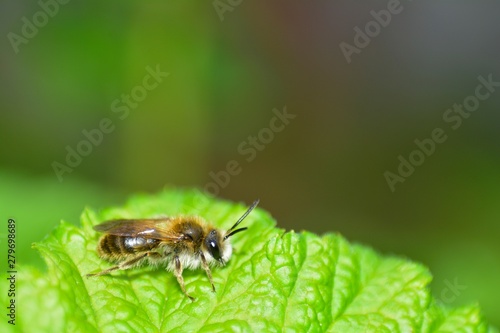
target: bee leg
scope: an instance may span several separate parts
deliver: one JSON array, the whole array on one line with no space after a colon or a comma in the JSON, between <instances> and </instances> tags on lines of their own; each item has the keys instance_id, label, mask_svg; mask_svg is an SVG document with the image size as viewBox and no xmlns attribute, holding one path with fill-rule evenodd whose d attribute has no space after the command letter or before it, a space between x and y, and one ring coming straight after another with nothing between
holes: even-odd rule
<instances>
[{"instance_id":1,"label":"bee leg","mask_svg":"<svg viewBox=\"0 0 500 333\"><path fill-rule=\"evenodd\" d=\"M147 256L160 256L158 253L154 252L147 252L142 254L141 254L134 258L128 261L120 263L119 265L112 267L97 273L91 274L86 274L87 277L98 276L106 275L113 271L118 270L125 270L130 268L135 265L139 261Z\"/></svg>"},{"instance_id":2,"label":"bee leg","mask_svg":"<svg viewBox=\"0 0 500 333\"><path fill-rule=\"evenodd\" d=\"M205 271L208 277L212 287L212 291L215 292L216 290L214 285L212 276L211 271L205 257L203 253L201 251L200 255L201 259L202 267Z\"/></svg>"},{"instance_id":3,"label":"bee leg","mask_svg":"<svg viewBox=\"0 0 500 333\"><path fill-rule=\"evenodd\" d=\"M183 293L192 301L196 300L195 299L195 298L189 295L186 290L184 280L182 275L183 269L182 264L180 261L179 257L176 255L174 258L175 266L174 275L175 275Z\"/></svg>"}]
</instances>

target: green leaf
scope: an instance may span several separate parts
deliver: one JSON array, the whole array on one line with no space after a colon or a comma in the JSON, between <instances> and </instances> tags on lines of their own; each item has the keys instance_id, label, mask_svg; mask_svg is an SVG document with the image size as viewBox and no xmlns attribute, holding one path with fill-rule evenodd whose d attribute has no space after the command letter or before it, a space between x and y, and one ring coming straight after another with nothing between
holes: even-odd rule
<instances>
[{"instance_id":1,"label":"green leaf","mask_svg":"<svg viewBox=\"0 0 500 333\"><path fill-rule=\"evenodd\" d=\"M17 278L16 293L16 326L10 325L4 319L0 324L1 332L288 332L497 332L484 322L476 304L451 310L436 303L429 291L430 273L422 265L397 257L383 256L364 246L351 244L338 234L328 234L322 237L308 232L296 233L277 229L271 216L262 209L255 209L243 223L250 229L233 237L234 255L225 267L211 270L217 293L211 292L211 286L203 270L184 271L187 291L197 299L193 303L183 294L173 274L157 267L144 267L95 278L84 278L85 274L107 268L112 265L98 258L96 248L99 235L91 227L105 220L115 218L150 217L165 215L199 215L222 229L228 229L245 210L247 206L212 199L197 191L166 190L155 196L139 195L132 198L125 207L109 209L98 214L87 208L82 215L82 228L63 222L44 240L34 245L47 263L48 271L45 275L30 267L21 267ZM0 285L1 297L6 305L8 284L3 280Z\"/></svg>"}]
</instances>

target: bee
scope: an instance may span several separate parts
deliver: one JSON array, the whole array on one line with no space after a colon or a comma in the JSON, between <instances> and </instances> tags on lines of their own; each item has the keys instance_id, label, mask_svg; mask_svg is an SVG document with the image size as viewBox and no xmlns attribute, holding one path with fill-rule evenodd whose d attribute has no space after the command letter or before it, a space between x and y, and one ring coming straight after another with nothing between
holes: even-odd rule
<instances>
[{"instance_id":1,"label":"bee","mask_svg":"<svg viewBox=\"0 0 500 333\"><path fill-rule=\"evenodd\" d=\"M187 293L184 280L182 274L184 269L197 269L201 267L206 273L214 293L215 289L210 268L212 266L225 266L232 254L232 247L229 241L230 237L248 228L246 227L236 229L238 226L257 205L260 200L256 200L228 231L220 231L197 216L189 217L180 216L176 217L141 219L121 219L107 221L93 227L96 231L105 233L100 239L97 248L98 256L105 260L118 263L117 265L97 273L85 275L89 277L106 275L116 270L125 270L145 264L165 266L167 271L173 272L183 293L194 302L194 298Z\"/></svg>"}]
</instances>

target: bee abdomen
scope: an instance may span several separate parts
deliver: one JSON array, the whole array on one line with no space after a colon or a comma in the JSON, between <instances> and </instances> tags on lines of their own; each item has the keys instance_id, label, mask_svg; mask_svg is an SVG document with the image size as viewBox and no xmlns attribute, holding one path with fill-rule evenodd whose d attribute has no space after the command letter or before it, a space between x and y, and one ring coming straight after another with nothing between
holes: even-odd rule
<instances>
[{"instance_id":1,"label":"bee abdomen","mask_svg":"<svg viewBox=\"0 0 500 333\"><path fill-rule=\"evenodd\" d=\"M98 250L99 254L104 257L114 257L118 255L125 254L130 254L135 252L132 248L125 246L125 240L129 237L118 236L109 234L102 237L99 243Z\"/></svg>"},{"instance_id":2,"label":"bee abdomen","mask_svg":"<svg viewBox=\"0 0 500 333\"><path fill-rule=\"evenodd\" d=\"M133 254L139 252L148 251L156 247L158 240L154 239L148 239L141 237L130 237L120 236L108 234L102 237L99 243L98 250L100 256L110 258L117 257L121 255Z\"/></svg>"}]
</instances>

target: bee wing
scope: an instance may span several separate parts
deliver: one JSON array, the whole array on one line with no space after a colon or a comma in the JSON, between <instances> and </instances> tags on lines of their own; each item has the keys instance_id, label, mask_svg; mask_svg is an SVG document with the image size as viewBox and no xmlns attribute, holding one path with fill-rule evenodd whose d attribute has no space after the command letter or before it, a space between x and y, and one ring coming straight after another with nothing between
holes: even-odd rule
<instances>
[{"instance_id":1,"label":"bee wing","mask_svg":"<svg viewBox=\"0 0 500 333\"><path fill-rule=\"evenodd\" d=\"M168 226L172 220L171 218L160 218L158 219L122 219L106 221L101 224L94 226L94 230L113 235L131 237L139 237L166 240L181 240L183 235L173 234Z\"/></svg>"}]
</instances>

